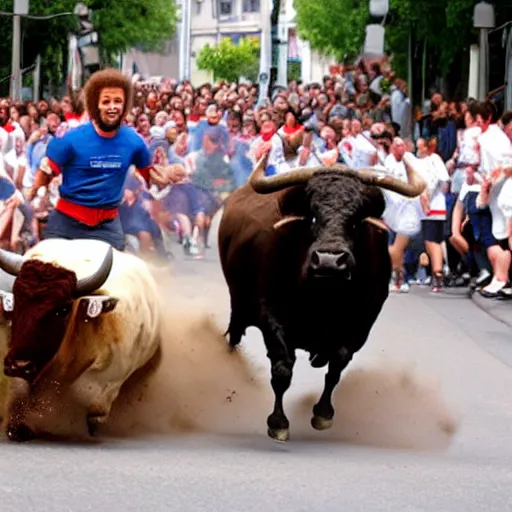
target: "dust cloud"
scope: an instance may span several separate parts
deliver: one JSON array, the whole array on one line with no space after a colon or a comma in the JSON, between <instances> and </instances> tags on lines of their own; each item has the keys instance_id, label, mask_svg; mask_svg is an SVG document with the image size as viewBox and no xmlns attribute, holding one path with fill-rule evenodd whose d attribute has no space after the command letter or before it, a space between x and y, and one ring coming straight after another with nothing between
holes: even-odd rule
<instances>
[{"instance_id":1,"label":"dust cloud","mask_svg":"<svg viewBox=\"0 0 512 512\"><path fill-rule=\"evenodd\" d=\"M381 366L347 369L333 395L333 406L336 411L332 428L322 432L315 432L309 425L313 405L318 400L321 390L316 394L308 393L295 403L290 411L290 418L296 428L301 429L294 436L305 440L320 439L387 448L425 450L442 450L447 449L458 428L459 420L452 406L448 404L439 385L426 377L409 368L405 364L389 363Z\"/></svg>"},{"instance_id":2,"label":"dust cloud","mask_svg":"<svg viewBox=\"0 0 512 512\"><path fill-rule=\"evenodd\" d=\"M163 435L182 435L194 432L266 436L266 419L272 408L273 398L267 365L263 367L243 344L237 351L229 351L223 333L227 326L229 298L225 285L219 275L206 282L203 276L195 275L174 276L167 271L156 276L165 300L165 318L162 330L162 349L151 365L133 375L123 388L115 403L108 422L99 433L100 439L112 437L134 437L154 434ZM312 406L321 395L324 370L314 370L304 361L298 361L306 366L303 371L299 364L284 404L291 424L291 441L325 440L383 447L425 450L438 450L447 448L457 429L458 422L439 387L404 364L350 365L335 392L333 404L336 412L332 429L321 432L314 431L310 424ZM46 393L30 420L37 422L39 431L47 430L54 434L71 439L86 437L84 411L66 402L69 398L64 392L57 396ZM310 385L311 371L319 377L317 385ZM263 343L260 338L253 343ZM299 383L306 378L306 384Z\"/></svg>"},{"instance_id":3,"label":"dust cloud","mask_svg":"<svg viewBox=\"0 0 512 512\"><path fill-rule=\"evenodd\" d=\"M166 317L164 321L161 356L155 363L155 369L141 372L128 383L116 404L109 422L108 435L131 436L151 433L166 434L189 432L201 432L235 434L261 432L268 408L271 404L271 395L265 382L243 349L233 351L229 350L223 334L228 324L222 326L204 299L187 297L191 285L189 280L179 278L170 280L166 295ZM204 288L194 288L196 293Z\"/></svg>"}]
</instances>

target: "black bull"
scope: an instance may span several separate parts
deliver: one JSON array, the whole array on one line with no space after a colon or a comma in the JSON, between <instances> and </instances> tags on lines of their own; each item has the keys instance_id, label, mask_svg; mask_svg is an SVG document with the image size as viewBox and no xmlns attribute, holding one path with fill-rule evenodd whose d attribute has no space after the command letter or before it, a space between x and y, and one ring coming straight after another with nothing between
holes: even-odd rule
<instances>
[{"instance_id":1,"label":"black bull","mask_svg":"<svg viewBox=\"0 0 512 512\"><path fill-rule=\"evenodd\" d=\"M238 345L248 326L255 326L261 330L271 365L271 383L275 396L274 410L267 420L269 436L285 442L289 437L289 422L283 410L283 395L290 386L297 348L309 352L312 367L328 366L324 390L313 410L312 426L319 430L331 427L334 414L331 398L344 370L356 352L363 347L387 297L391 273L387 230L376 220L381 217L385 207L382 187L410 197L419 196L425 188L425 181L407 164L408 183L369 170L353 171L342 166L335 168L300 169L268 178L264 177L265 158L261 160L251 175L249 183L235 191L226 202L219 230L219 250L223 272L229 288L231 301L231 319L227 333L231 347Z\"/></svg>"}]
</instances>

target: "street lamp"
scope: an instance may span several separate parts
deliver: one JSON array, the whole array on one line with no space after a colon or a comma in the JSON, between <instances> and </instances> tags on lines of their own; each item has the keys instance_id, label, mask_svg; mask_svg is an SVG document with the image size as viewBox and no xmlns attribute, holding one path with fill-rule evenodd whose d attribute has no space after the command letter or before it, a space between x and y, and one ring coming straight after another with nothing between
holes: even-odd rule
<instances>
[{"instance_id":1,"label":"street lamp","mask_svg":"<svg viewBox=\"0 0 512 512\"><path fill-rule=\"evenodd\" d=\"M484 101L487 95L488 81L488 30L495 27L495 16L494 7L490 4L484 1L475 5L474 14L473 26L480 30L479 59L479 66L478 64L479 74L478 97L480 101Z\"/></svg>"},{"instance_id":2,"label":"street lamp","mask_svg":"<svg viewBox=\"0 0 512 512\"><path fill-rule=\"evenodd\" d=\"M29 0L14 0L13 19L12 50L12 61L11 84L11 89L10 94L14 101L21 100L21 37L21 16L29 14Z\"/></svg>"}]
</instances>

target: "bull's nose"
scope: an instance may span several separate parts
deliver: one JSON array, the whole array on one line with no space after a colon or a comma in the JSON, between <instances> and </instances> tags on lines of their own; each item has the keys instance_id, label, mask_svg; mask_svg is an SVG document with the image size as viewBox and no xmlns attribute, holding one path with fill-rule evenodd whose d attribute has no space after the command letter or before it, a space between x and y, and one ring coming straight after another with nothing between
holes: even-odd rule
<instances>
[{"instance_id":1,"label":"bull's nose","mask_svg":"<svg viewBox=\"0 0 512 512\"><path fill-rule=\"evenodd\" d=\"M35 374L36 368L32 361L20 360L6 360L4 364L4 372L6 376L20 378L29 380Z\"/></svg>"},{"instance_id":2,"label":"bull's nose","mask_svg":"<svg viewBox=\"0 0 512 512\"><path fill-rule=\"evenodd\" d=\"M348 251L332 252L327 252L315 250L311 255L310 267L313 272L318 275L329 274L343 275L344 278L349 279L351 278L352 255Z\"/></svg>"}]
</instances>

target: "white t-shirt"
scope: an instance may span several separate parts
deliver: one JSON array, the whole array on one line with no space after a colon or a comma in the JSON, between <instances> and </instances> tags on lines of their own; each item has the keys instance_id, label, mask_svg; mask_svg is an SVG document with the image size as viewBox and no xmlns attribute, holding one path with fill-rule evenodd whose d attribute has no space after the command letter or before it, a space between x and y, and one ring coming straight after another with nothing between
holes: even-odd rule
<instances>
[{"instance_id":1,"label":"white t-shirt","mask_svg":"<svg viewBox=\"0 0 512 512\"><path fill-rule=\"evenodd\" d=\"M512 158L512 142L498 125L493 124L479 137L480 153L481 162L480 167L482 173L488 174L495 169ZM503 214L502 210L498 205L498 199L506 180L502 180L492 185L489 195L489 207L492 217L492 234L498 240L503 240L509 236L508 224L506 219Z\"/></svg>"},{"instance_id":2,"label":"white t-shirt","mask_svg":"<svg viewBox=\"0 0 512 512\"><path fill-rule=\"evenodd\" d=\"M272 145L269 156L267 166L273 165L276 169L277 173L285 172L291 170L290 164L285 160L283 142L280 136L276 132L270 140ZM256 165L256 156L255 156L257 148L263 143L262 137L258 135L251 144L248 155L252 162Z\"/></svg>"},{"instance_id":3,"label":"white t-shirt","mask_svg":"<svg viewBox=\"0 0 512 512\"><path fill-rule=\"evenodd\" d=\"M464 129L460 142L458 161L459 166L478 165L480 160L478 140L481 134L481 128L477 126Z\"/></svg>"},{"instance_id":4,"label":"white t-shirt","mask_svg":"<svg viewBox=\"0 0 512 512\"><path fill-rule=\"evenodd\" d=\"M418 160L422 163L417 167L420 173L427 184L427 192L430 199L430 210L428 214L423 214L423 219L434 220L446 220L446 198L442 186L450 180L448 172L444 163L440 156L435 153Z\"/></svg>"},{"instance_id":5,"label":"white t-shirt","mask_svg":"<svg viewBox=\"0 0 512 512\"><path fill-rule=\"evenodd\" d=\"M338 146L338 150L347 166L354 169L354 153L355 139L351 134L341 140Z\"/></svg>"},{"instance_id":6,"label":"white t-shirt","mask_svg":"<svg viewBox=\"0 0 512 512\"><path fill-rule=\"evenodd\" d=\"M15 184L18 178L19 167L24 167L26 172L25 173L23 181L23 186L30 187L34 181L32 177L30 185L25 185L25 174L31 174L26 155L23 153L18 156L13 148L12 150L7 153L4 158L5 163L6 163L14 169L12 179Z\"/></svg>"},{"instance_id":7,"label":"white t-shirt","mask_svg":"<svg viewBox=\"0 0 512 512\"><path fill-rule=\"evenodd\" d=\"M391 152L384 160L384 166L389 173L393 176L406 182L407 182L407 175L405 167L403 160L398 162L395 157Z\"/></svg>"},{"instance_id":8,"label":"white t-shirt","mask_svg":"<svg viewBox=\"0 0 512 512\"><path fill-rule=\"evenodd\" d=\"M372 165L372 161L377 151L375 147L371 143L364 135L360 134L353 138L353 150L352 155L353 161L352 165L354 169L359 169L368 168Z\"/></svg>"},{"instance_id":9,"label":"white t-shirt","mask_svg":"<svg viewBox=\"0 0 512 512\"><path fill-rule=\"evenodd\" d=\"M394 232L408 236L415 236L421 229L421 218L422 212L419 198L410 198L389 190L383 189L386 206L383 214L383 218L386 223ZM374 168L385 171L396 178L401 180L407 182L407 174L403 160L398 162L392 153L386 157L384 169L379 166L375 166ZM409 153L405 153L403 159L409 159L409 163L415 157ZM412 163L416 166L416 161Z\"/></svg>"}]
</instances>

